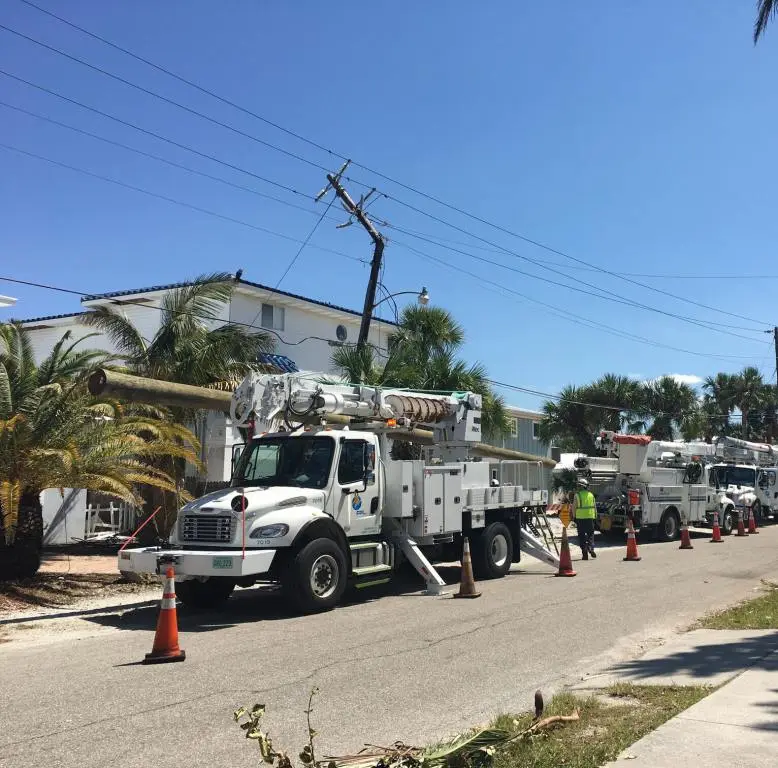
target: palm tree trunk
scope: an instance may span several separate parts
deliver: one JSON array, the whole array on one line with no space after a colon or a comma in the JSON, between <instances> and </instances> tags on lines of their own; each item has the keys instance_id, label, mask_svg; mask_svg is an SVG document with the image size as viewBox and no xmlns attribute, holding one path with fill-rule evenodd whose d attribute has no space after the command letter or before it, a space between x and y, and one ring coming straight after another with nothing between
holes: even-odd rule
<instances>
[{"instance_id":1,"label":"palm tree trunk","mask_svg":"<svg viewBox=\"0 0 778 768\"><path fill-rule=\"evenodd\" d=\"M6 546L3 531L0 530L0 580L27 578L34 576L40 568L42 552L43 531L42 507L39 493L35 491L24 491L21 496L16 534L13 544Z\"/></svg>"}]
</instances>

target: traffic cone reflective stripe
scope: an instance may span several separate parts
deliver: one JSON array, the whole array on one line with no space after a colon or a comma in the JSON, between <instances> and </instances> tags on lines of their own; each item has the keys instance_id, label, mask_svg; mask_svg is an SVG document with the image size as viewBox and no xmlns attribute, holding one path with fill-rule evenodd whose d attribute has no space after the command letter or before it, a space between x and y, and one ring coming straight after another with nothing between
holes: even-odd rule
<instances>
[{"instance_id":1,"label":"traffic cone reflective stripe","mask_svg":"<svg viewBox=\"0 0 778 768\"><path fill-rule=\"evenodd\" d=\"M453 596L457 598L475 598L480 597L481 593L476 590L473 573L471 556L470 551L469 539L465 536L463 545L462 566L462 572L459 592Z\"/></svg>"},{"instance_id":2,"label":"traffic cone reflective stripe","mask_svg":"<svg viewBox=\"0 0 778 768\"><path fill-rule=\"evenodd\" d=\"M743 511L741 507L738 511L737 536L740 537L749 535L748 534L744 526Z\"/></svg>"},{"instance_id":3,"label":"traffic cone reflective stripe","mask_svg":"<svg viewBox=\"0 0 778 768\"><path fill-rule=\"evenodd\" d=\"M713 526L712 537L710 541L712 543L722 543L721 531L719 525L718 512L714 510L713 517Z\"/></svg>"},{"instance_id":4,"label":"traffic cone reflective stripe","mask_svg":"<svg viewBox=\"0 0 778 768\"><path fill-rule=\"evenodd\" d=\"M625 561L640 561L641 557L639 556L634 528L631 519L628 523L627 540L627 551L626 556L622 559Z\"/></svg>"},{"instance_id":5,"label":"traffic cone reflective stripe","mask_svg":"<svg viewBox=\"0 0 778 768\"><path fill-rule=\"evenodd\" d=\"M152 651L146 655L143 663L161 663L185 660L185 653L178 645L178 634L175 587L174 568L168 567L166 574L164 588Z\"/></svg>"},{"instance_id":6,"label":"traffic cone reflective stripe","mask_svg":"<svg viewBox=\"0 0 778 768\"><path fill-rule=\"evenodd\" d=\"M683 521L681 529L681 544L679 549L694 549L691 541L687 523Z\"/></svg>"},{"instance_id":7,"label":"traffic cone reflective stripe","mask_svg":"<svg viewBox=\"0 0 778 768\"><path fill-rule=\"evenodd\" d=\"M757 529L755 517L752 507L749 507L748 530L748 534L756 534L760 532Z\"/></svg>"},{"instance_id":8,"label":"traffic cone reflective stripe","mask_svg":"<svg viewBox=\"0 0 778 768\"><path fill-rule=\"evenodd\" d=\"M558 571L554 576L560 576L569 577L576 576L576 572L572 569L572 562L566 527L563 526Z\"/></svg>"}]
</instances>

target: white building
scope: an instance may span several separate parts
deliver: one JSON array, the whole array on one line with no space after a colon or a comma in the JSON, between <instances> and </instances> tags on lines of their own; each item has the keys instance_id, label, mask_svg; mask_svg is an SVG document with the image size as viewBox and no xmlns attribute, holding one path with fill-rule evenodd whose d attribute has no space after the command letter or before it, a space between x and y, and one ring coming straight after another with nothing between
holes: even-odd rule
<instances>
[{"instance_id":1,"label":"white building","mask_svg":"<svg viewBox=\"0 0 778 768\"><path fill-rule=\"evenodd\" d=\"M212 322L214 327L228 323L243 324L271 332L275 337L277 353L262 360L284 370L334 372L331 359L334 348L340 344L357 342L362 312L330 304L243 280L238 280L231 299ZM22 322L29 332L37 362L43 360L66 331L71 331L73 340L95 332L78 319L86 310L101 306L119 307L148 340L152 338L160 326L162 300L167 293L187 283L135 289L84 297L81 310L72 314L33 318ZM122 505L103 506L98 513L93 499L85 490L67 489L63 497L57 489L44 492L44 539L47 544L64 544L101 530L125 529L133 512ZM231 426L228 418L220 414L209 414L203 438L203 455L208 467L208 482L216 483L228 480L231 474L233 446L240 442L239 432ZM375 319L371 322L370 342L381 350L386 350L388 337L395 324ZM107 337L100 335L84 341L83 348L95 348L116 351Z\"/></svg>"}]
</instances>

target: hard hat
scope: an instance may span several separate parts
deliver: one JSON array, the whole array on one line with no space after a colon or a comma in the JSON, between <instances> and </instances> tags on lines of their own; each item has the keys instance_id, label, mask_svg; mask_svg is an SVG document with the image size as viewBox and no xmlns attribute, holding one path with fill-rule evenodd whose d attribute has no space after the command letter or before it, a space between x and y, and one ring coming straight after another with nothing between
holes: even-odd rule
<instances>
[{"instance_id":1,"label":"hard hat","mask_svg":"<svg viewBox=\"0 0 778 768\"><path fill-rule=\"evenodd\" d=\"M577 482L578 485L584 487L588 488L589 484L587 480L583 478L579 478Z\"/></svg>"}]
</instances>

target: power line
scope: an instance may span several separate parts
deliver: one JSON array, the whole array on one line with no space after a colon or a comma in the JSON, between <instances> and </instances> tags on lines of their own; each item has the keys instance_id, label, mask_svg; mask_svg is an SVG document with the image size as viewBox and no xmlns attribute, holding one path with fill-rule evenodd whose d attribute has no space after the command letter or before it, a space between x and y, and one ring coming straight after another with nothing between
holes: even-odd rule
<instances>
[{"instance_id":1,"label":"power line","mask_svg":"<svg viewBox=\"0 0 778 768\"><path fill-rule=\"evenodd\" d=\"M532 389L506 383L487 378L486 381L493 386L542 397L561 402L566 402L583 406L621 412L638 410L633 408L581 401ZM4 276L0 276L0 281L58 292L78 296L82 299L90 295L88 292L42 283ZM275 336L286 346L296 346L310 340L320 341L329 344L331 340L316 336L308 336L295 342L288 341L275 331L271 329L259 329ZM209 320L224 323L223 318L209 313L197 312L178 311L177 314L188 316L203 320ZM122 305L135 306L162 312L166 311L163 306L152 306L144 302L122 299ZM225 324L257 330L257 325L230 320ZM640 413L649 416L671 416L675 414L657 411L640 410ZM717 417L738 418L738 414L721 414L705 414L710 417ZM769 413L768 411L749 411L755 415L761 415ZM434 393L434 390L417 390Z\"/></svg>"},{"instance_id":2,"label":"power line","mask_svg":"<svg viewBox=\"0 0 778 768\"><path fill-rule=\"evenodd\" d=\"M567 259L651 291L695 305L708 310L747 320L765 326L769 323L737 314L659 289L578 258L477 216L379 172L355 162L354 164L397 185L479 222ZM8 32L135 89L210 122L318 169L326 171L326 167L250 134L135 83L1 23L0 28ZM384 197L420 214L521 259L529 261L540 267L564 276L562 272L539 261L507 249L383 191ZM32 7L157 69L220 100L227 101L207 90L109 41L41 8L33 3L22 0ZM342 159L347 158L282 127L256 114L229 102L233 106L293 136ZM355 179L348 179L366 187L365 183ZM601 289L589 283L582 283L590 288Z\"/></svg>"},{"instance_id":3,"label":"power line","mask_svg":"<svg viewBox=\"0 0 778 768\"><path fill-rule=\"evenodd\" d=\"M285 270L275 285L273 290L277 290L284 279L288 274L294 265L325 217L331 206L334 201L333 197L327 205L312 228L287 266ZM260 308L250 323L252 327L262 312L262 304L260 300ZM272 291L268 291L268 297Z\"/></svg>"},{"instance_id":4,"label":"power line","mask_svg":"<svg viewBox=\"0 0 778 768\"><path fill-rule=\"evenodd\" d=\"M577 324L583 323L592 328L605 331L610 334L633 341L637 341L652 346L701 357L730 361L734 359L752 360L754 356L710 354L677 347L619 330L607 325L568 311L557 309L529 296L463 268L408 245L400 245L421 257L447 268L462 273L479 282L493 287L542 307L543 309L564 319L571 320Z\"/></svg>"},{"instance_id":5,"label":"power line","mask_svg":"<svg viewBox=\"0 0 778 768\"><path fill-rule=\"evenodd\" d=\"M605 292L595 286L596 293L583 289L578 285L570 285L524 271L460 249L447 246L441 246L422 236L416 234L417 238L447 250L461 254L482 262L508 270L555 286L569 289L580 293L627 306L641 309L673 318L707 329L755 342L765 344L771 343L760 339L756 339L724 329L727 328L734 328L759 333L763 331L745 327L720 324L708 322L669 312L640 303L627 300L611 295L601 295ZM402 245L401 241L394 239L393 242ZM404 232L402 228L394 227L397 231ZM718 325L723 325L721 328L713 327Z\"/></svg>"},{"instance_id":6,"label":"power line","mask_svg":"<svg viewBox=\"0 0 778 768\"><path fill-rule=\"evenodd\" d=\"M68 170L128 189L200 213L271 235L291 242L300 243L306 242L299 239L264 227L213 211L133 185L74 166L22 149L18 147L0 142L0 147ZM363 260L346 253L318 245L311 245L310 247L355 261L364 263Z\"/></svg>"}]
</instances>

